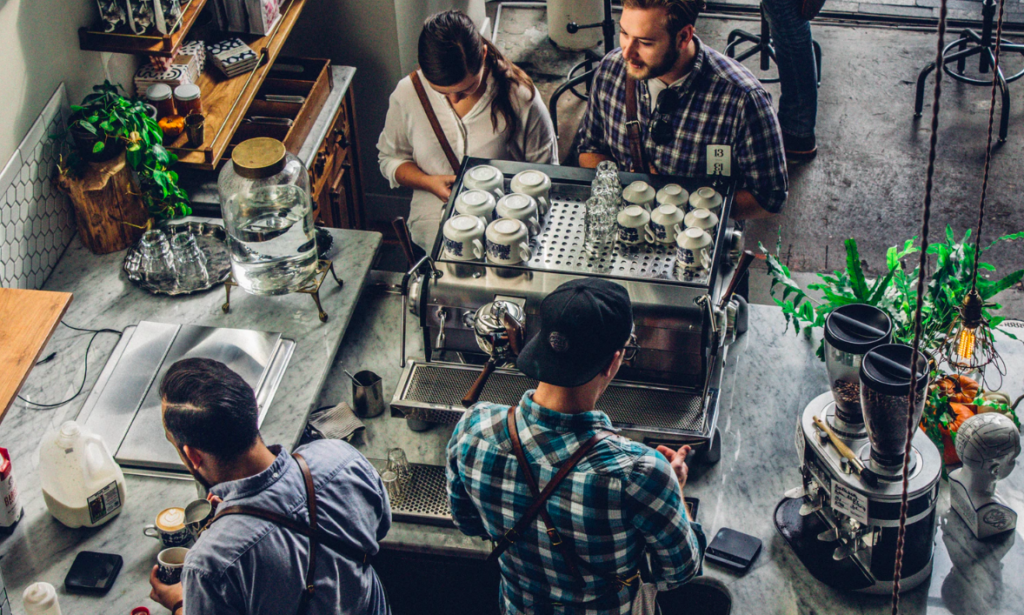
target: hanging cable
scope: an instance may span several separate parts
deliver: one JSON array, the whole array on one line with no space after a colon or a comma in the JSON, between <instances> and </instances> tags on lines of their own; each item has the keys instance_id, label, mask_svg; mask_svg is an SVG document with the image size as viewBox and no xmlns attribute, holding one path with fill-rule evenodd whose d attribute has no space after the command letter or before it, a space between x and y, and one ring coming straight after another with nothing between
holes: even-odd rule
<instances>
[{"instance_id":1,"label":"hanging cable","mask_svg":"<svg viewBox=\"0 0 1024 615\"><path fill-rule=\"evenodd\" d=\"M92 334L85 350L84 363L85 363L82 380L74 394L70 397L60 402L47 404L39 403L29 400L19 394L18 399L28 406L32 406L36 409L42 410L58 408L69 403L81 395L88 378L88 363L89 353L96 338L99 334L105 333L116 334L119 341L125 331L110 329L89 329L76 327L61 321L61 324L70 329L75 331ZM37 364L45 363L50 361L58 354L54 352Z\"/></svg>"}]
</instances>

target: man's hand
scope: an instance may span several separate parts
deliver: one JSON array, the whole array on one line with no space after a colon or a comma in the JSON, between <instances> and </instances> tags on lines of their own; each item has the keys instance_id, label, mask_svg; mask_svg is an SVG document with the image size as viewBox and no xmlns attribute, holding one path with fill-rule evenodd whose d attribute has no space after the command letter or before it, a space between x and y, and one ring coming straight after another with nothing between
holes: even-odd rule
<instances>
[{"instance_id":1,"label":"man's hand","mask_svg":"<svg viewBox=\"0 0 1024 615\"><path fill-rule=\"evenodd\" d=\"M453 175L427 175L424 180L425 186L427 190L439 198L442 202L447 202L450 196L452 186L457 178Z\"/></svg>"},{"instance_id":2,"label":"man's hand","mask_svg":"<svg viewBox=\"0 0 1024 615\"><path fill-rule=\"evenodd\" d=\"M182 600L183 592L181 583L170 585L163 584L156 576L158 566L154 565L149 580L152 587L150 598L170 610L178 601Z\"/></svg>"},{"instance_id":3,"label":"man's hand","mask_svg":"<svg viewBox=\"0 0 1024 615\"><path fill-rule=\"evenodd\" d=\"M666 446L662 445L657 447L657 451L661 453L668 459L677 478L681 489L684 487L688 477L688 467L685 461L691 450L690 445L685 445L674 451Z\"/></svg>"}]
</instances>

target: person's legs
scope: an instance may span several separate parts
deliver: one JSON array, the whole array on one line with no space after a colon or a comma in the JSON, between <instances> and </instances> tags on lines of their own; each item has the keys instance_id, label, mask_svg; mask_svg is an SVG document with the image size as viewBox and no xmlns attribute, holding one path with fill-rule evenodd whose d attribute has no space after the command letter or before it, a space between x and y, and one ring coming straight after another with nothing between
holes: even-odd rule
<instances>
[{"instance_id":1,"label":"person's legs","mask_svg":"<svg viewBox=\"0 0 1024 615\"><path fill-rule=\"evenodd\" d=\"M780 97L778 115L783 134L787 158L811 158L816 150L815 143L815 128L817 108L817 71L815 63L810 23L800 15L799 2L795 0L762 0L771 31L772 41L776 54L782 92Z\"/></svg>"}]
</instances>

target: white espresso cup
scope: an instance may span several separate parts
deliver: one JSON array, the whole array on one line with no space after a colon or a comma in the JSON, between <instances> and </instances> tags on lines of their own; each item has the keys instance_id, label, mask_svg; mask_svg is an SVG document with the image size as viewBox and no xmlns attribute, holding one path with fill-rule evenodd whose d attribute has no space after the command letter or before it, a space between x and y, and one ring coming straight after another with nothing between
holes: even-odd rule
<instances>
[{"instance_id":1,"label":"white espresso cup","mask_svg":"<svg viewBox=\"0 0 1024 615\"><path fill-rule=\"evenodd\" d=\"M622 194L623 200L629 205L637 205L642 207L649 212L651 209L656 197L656 192L649 184L643 181L637 180L625 187Z\"/></svg>"},{"instance_id":2,"label":"white espresso cup","mask_svg":"<svg viewBox=\"0 0 1024 615\"><path fill-rule=\"evenodd\" d=\"M515 193L525 194L533 197L537 200L539 208L539 214L541 217L546 215L550 208L550 192L552 183L549 177L542 172L534 170L528 170L519 173L512 178L510 185L511 191Z\"/></svg>"},{"instance_id":3,"label":"white espresso cup","mask_svg":"<svg viewBox=\"0 0 1024 615\"><path fill-rule=\"evenodd\" d=\"M631 205L620 211L617 216L617 238L620 243L631 246L638 245L647 242L646 233L646 227L650 220L650 214L642 206L636 205Z\"/></svg>"},{"instance_id":4,"label":"white espresso cup","mask_svg":"<svg viewBox=\"0 0 1024 615\"><path fill-rule=\"evenodd\" d=\"M689 272L694 273L711 268L711 248L713 241L710 235L701 229L695 228L687 228L676 237L677 253L677 261L679 265Z\"/></svg>"},{"instance_id":5,"label":"white espresso cup","mask_svg":"<svg viewBox=\"0 0 1024 615\"><path fill-rule=\"evenodd\" d=\"M476 216L464 214L459 214L450 218L443 226L443 247L448 259L461 261L478 260L484 258L484 248L483 239L485 231L484 223Z\"/></svg>"},{"instance_id":6,"label":"white espresso cup","mask_svg":"<svg viewBox=\"0 0 1024 615\"><path fill-rule=\"evenodd\" d=\"M689 196L689 194L683 187L678 184L667 184L656 193L656 201L659 206L664 205L674 205L685 211Z\"/></svg>"},{"instance_id":7,"label":"white espresso cup","mask_svg":"<svg viewBox=\"0 0 1024 615\"><path fill-rule=\"evenodd\" d=\"M652 243L674 244L679 228L685 217L683 210L673 204L666 204L658 207L651 213L650 222L647 228L647 240Z\"/></svg>"},{"instance_id":8,"label":"white espresso cup","mask_svg":"<svg viewBox=\"0 0 1024 615\"><path fill-rule=\"evenodd\" d=\"M722 196L713 187L701 187L689 196L689 204L692 209L706 209L711 211L717 215L718 211L722 204Z\"/></svg>"},{"instance_id":9,"label":"white espresso cup","mask_svg":"<svg viewBox=\"0 0 1024 615\"><path fill-rule=\"evenodd\" d=\"M683 225L687 228L699 228L705 231L710 235L714 236L714 230L718 224L719 220L717 215L708 209L695 209L686 214Z\"/></svg>"},{"instance_id":10,"label":"white espresso cup","mask_svg":"<svg viewBox=\"0 0 1024 615\"><path fill-rule=\"evenodd\" d=\"M495 197L490 192L477 189L464 191L457 196L455 203L455 211L460 214L470 215L478 217L486 227L494 218L494 211L496 204Z\"/></svg>"},{"instance_id":11,"label":"white espresso cup","mask_svg":"<svg viewBox=\"0 0 1024 615\"><path fill-rule=\"evenodd\" d=\"M469 170L465 175L463 179L463 186L468 189L475 190L483 190L492 194L495 200L500 199L504 194L504 177L500 170L495 167L488 165L479 165Z\"/></svg>"},{"instance_id":12,"label":"white espresso cup","mask_svg":"<svg viewBox=\"0 0 1024 615\"><path fill-rule=\"evenodd\" d=\"M539 207L537 201L533 197L523 194L514 193L505 196L499 200L495 210L497 217L521 220L526 224L531 237L537 235L540 229L539 214Z\"/></svg>"},{"instance_id":13,"label":"white espresso cup","mask_svg":"<svg viewBox=\"0 0 1024 615\"><path fill-rule=\"evenodd\" d=\"M525 223L518 219L501 218L492 222L486 229L486 251L488 261L497 264L512 265L531 260L532 253L528 243L529 233Z\"/></svg>"}]
</instances>

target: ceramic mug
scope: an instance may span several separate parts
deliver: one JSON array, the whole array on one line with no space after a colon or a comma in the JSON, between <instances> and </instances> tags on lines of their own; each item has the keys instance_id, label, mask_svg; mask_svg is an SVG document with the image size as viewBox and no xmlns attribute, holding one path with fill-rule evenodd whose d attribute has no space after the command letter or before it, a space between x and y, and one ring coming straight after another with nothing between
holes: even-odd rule
<instances>
[{"instance_id":1,"label":"ceramic mug","mask_svg":"<svg viewBox=\"0 0 1024 615\"><path fill-rule=\"evenodd\" d=\"M455 203L455 211L460 214L464 214L478 217L485 226L491 222L494 218L494 211L496 204L495 197L489 192L484 190L474 189L464 191L457 196Z\"/></svg>"},{"instance_id":2,"label":"ceramic mug","mask_svg":"<svg viewBox=\"0 0 1024 615\"><path fill-rule=\"evenodd\" d=\"M532 253L528 243L529 234L526 225L521 220L502 218L492 222L486 229L486 249L488 261L496 264L511 265L530 260Z\"/></svg>"},{"instance_id":3,"label":"ceramic mug","mask_svg":"<svg viewBox=\"0 0 1024 615\"><path fill-rule=\"evenodd\" d=\"M484 245L483 240L485 229L484 224L479 217L465 214L452 216L443 226L443 248L448 258L461 261L478 260L484 258Z\"/></svg>"},{"instance_id":4,"label":"ceramic mug","mask_svg":"<svg viewBox=\"0 0 1024 615\"><path fill-rule=\"evenodd\" d=\"M684 210L689 198L689 194L683 187L678 184L667 184L656 193L656 201L659 206L664 205L674 205Z\"/></svg>"},{"instance_id":5,"label":"ceramic mug","mask_svg":"<svg viewBox=\"0 0 1024 615\"><path fill-rule=\"evenodd\" d=\"M677 263L688 271L694 273L711 268L711 255L710 251L712 240L711 236L703 230L696 228L687 228L676 238L677 250Z\"/></svg>"},{"instance_id":6,"label":"ceramic mug","mask_svg":"<svg viewBox=\"0 0 1024 615\"><path fill-rule=\"evenodd\" d=\"M692 209L706 209L710 210L717 215L717 211L721 207L723 199L721 195L711 187L701 187L689 196L689 204Z\"/></svg>"},{"instance_id":7,"label":"ceramic mug","mask_svg":"<svg viewBox=\"0 0 1024 615\"><path fill-rule=\"evenodd\" d=\"M651 213L650 222L647 228L647 240L652 243L673 244L679 231L679 226L685 218L683 211L674 204L666 204L658 207Z\"/></svg>"},{"instance_id":8,"label":"ceramic mug","mask_svg":"<svg viewBox=\"0 0 1024 615\"><path fill-rule=\"evenodd\" d=\"M179 547L188 543L192 537L185 525L185 509L178 507L163 509L157 516L154 524L150 524L145 527L143 532L145 536L158 539L165 548Z\"/></svg>"},{"instance_id":9,"label":"ceramic mug","mask_svg":"<svg viewBox=\"0 0 1024 615\"><path fill-rule=\"evenodd\" d=\"M475 190L483 190L492 194L495 200L499 199L505 194L503 189L504 185L504 177L500 170L495 167L488 165L479 165L469 170L465 175L463 179L463 186L468 189Z\"/></svg>"},{"instance_id":10,"label":"ceramic mug","mask_svg":"<svg viewBox=\"0 0 1024 615\"><path fill-rule=\"evenodd\" d=\"M624 188L622 195L624 201L629 205L638 205L649 211L656 198L656 194L654 190L650 185L643 181L638 180L633 182Z\"/></svg>"},{"instance_id":11,"label":"ceramic mug","mask_svg":"<svg viewBox=\"0 0 1024 615\"><path fill-rule=\"evenodd\" d=\"M513 177L510 186L512 192L529 195L533 197L537 200L539 208L539 215L542 217L546 215L550 208L550 192L552 183L549 177L542 172L534 170L528 170L519 173Z\"/></svg>"},{"instance_id":12,"label":"ceramic mug","mask_svg":"<svg viewBox=\"0 0 1024 615\"><path fill-rule=\"evenodd\" d=\"M214 507L212 503L204 499L197 499L188 504L185 508L184 522L193 540L197 539L214 513Z\"/></svg>"},{"instance_id":13,"label":"ceramic mug","mask_svg":"<svg viewBox=\"0 0 1024 615\"><path fill-rule=\"evenodd\" d=\"M538 235L540 229L539 216L539 207L536 199L528 195L514 193L505 196L497 202L495 212L497 217L522 220L527 226L530 236Z\"/></svg>"},{"instance_id":14,"label":"ceramic mug","mask_svg":"<svg viewBox=\"0 0 1024 615\"><path fill-rule=\"evenodd\" d=\"M699 228L705 231L710 235L714 236L714 230L718 224L719 220L717 215L708 209L695 209L686 214L683 224L686 228Z\"/></svg>"},{"instance_id":15,"label":"ceramic mug","mask_svg":"<svg viewBox=\"0 0 1024 615\"><path fill-rule=\"evenodd\" d=\"M180 583L183 566L188 549L183 547L174 547L161 550L157 557L157 577L162 584L171 585Z\"/></svg>"},{"instance_id":16,"label":"ceramic mug","mask_svg":"<svg viewBox=\"0 0 1024 615\"><path fill-rule=\"evenodd\" d=\"M646 227L650 220L650 215L646 209L638 205L631 205L620 211L617 216L617 237L618 241L626 245L638 245L646 242Z\"/></svg>"}]
</instances>

